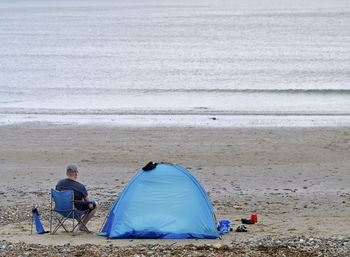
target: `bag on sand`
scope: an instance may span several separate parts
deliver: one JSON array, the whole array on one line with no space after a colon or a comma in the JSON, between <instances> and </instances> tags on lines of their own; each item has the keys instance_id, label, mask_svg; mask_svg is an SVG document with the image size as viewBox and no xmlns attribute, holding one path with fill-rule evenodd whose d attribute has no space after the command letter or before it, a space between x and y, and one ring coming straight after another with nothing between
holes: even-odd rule
<instances>
[{"instance_id":1,"label":"bag on sand","mask_svg":"<svg viewBox=\"0 0 350 257\"><path fill-rule=\"evenodd\" d=\"M35 224L36 230L38 234L43 234L48 232L46 231L45 231L39 217L40 216L38 212L37 205L33 205L32 208L33 220L32 222L36 223ZM33 227L33 223L32 224Z\"/></svg>"},{"instance_id":2,"label":"bag on sand","mask_svg":"<svg viewBox=\"0 0 350 257\"><path fill-rule=\"evenodd\" d=\"M221 234L225 234L230 232L230 222L231 224L230 220L220 220L219 223L219 233Z\"/></svg>"}]
</instances>

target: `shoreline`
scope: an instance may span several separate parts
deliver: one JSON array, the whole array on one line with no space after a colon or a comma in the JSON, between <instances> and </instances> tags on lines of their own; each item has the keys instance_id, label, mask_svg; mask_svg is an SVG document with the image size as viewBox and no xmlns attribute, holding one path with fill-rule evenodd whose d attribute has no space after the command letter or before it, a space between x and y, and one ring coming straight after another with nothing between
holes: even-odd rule
<instances>
[{"instance_id":1,"label":"shoreline","mask_svg":"<svg viewBox=\"0 0 350 257\"><path fill-rule=\"evenodd\" d=\"M219 109L204 107L193 107L189 109L174 108L164 109L151 108L147 109L143 108L122 108L118 109L108 108L101 109L91 108L41 108L22 108L18 107L8 108L0 107L0 114L5 115L25 115L29 114L36 115L97 115L95 116L104 115L146 115L152 115L156 116L160 115L169 116L174 115L176 116L181 115L185 116L190 115L208 115L231 116L349 116L350 112L342 111L336 111L332 112L328 110L318 111L293 111L287 110L281 111L263 110L259 111L255 110L239 110Z\"/></svg>"},{"instance_id":2,"label":"shoreline","mask_svg":"<svg viewBox=\"0 0 350 257\"><path fill-rule=\"evenodd\" d=\"M37 113L27 112L29 113L8 114L0 113L0 126L35 126L39 127L68 126L76 127L74 126L122 128L184 128L188 127L201 129L210 128L215 129L226 128L224 129L246 128L250 129L259 128L317 128L330 127L334 128L341 127L350 127L350 115L346 114L337 114L333 115L323 114L299 114L291 113L286 115L277 113L273 114L236 114L209 112L204 114L196 113L176 113L170 114L162 113L150 114L153 112L148 112L135 114L131 113L118 114L110 113L105 114L97 113L87 113L83 114L79 112L75 113Z\"/></svg>"}]
</instances>

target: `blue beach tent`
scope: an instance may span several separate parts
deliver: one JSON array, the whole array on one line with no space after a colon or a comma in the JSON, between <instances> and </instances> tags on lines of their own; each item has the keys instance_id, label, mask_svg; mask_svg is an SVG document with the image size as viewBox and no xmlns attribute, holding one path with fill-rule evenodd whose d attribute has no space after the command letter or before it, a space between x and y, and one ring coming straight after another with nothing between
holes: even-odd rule
<instances>
[{"instance_id":1,"label":"blue beach tent","mask_svg":"<svg viewBox=\"0 0 350 257\"><path fill-rule=\"evenodd\" d=\"M207 238L213 239L219 237L213 208L206 192L196 178L187 170L180 166L175 166L168 164L159 164L154 169L146 171L142 170L136 174L125 188L112 207L108 217L99 235L107 237L111 239L126 238Z\"/></svg>"}]
</instances>

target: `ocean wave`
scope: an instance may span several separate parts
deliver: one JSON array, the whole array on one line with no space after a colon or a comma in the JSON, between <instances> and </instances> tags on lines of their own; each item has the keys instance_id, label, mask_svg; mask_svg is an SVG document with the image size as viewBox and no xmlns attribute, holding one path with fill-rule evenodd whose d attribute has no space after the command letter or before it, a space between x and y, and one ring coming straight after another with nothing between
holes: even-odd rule
<instances>
[{"instance_id":1,"label":"ocean wave","mask_svg":"<svg viewBox=\"0 0 350 257\"><path fill-rule=\"evenodd\" d=\"M56 91L67 94L68 93L82 93L80 92L89 93L135 93L146 93L150 94L159 93L229 93L262 94L332 94L345 95L350 94L350 89L342 88L337 88L333 89L329 88L321 89L323 88L310 88L312 89L304 88L295 89L290 88L286 89L278 88L267 88L263 89L255 88L110 88L104 87L100 88L92 87L76 87L72 88L60 87L41 87L39 88L9 88L0 90L0 94L8 94L15 95L24 94L28 92L33 92L37 90L43 93L45 92Z\"/></svg>"},{"instance_id":2,"label":"ocean wave","mask_svg":"<svg viewBox=\"0 0 350 257\"><path fill-rule=\"evenodd\" d=\"M167 115L181 116L194 115L206 115L229 116L350 116L350 112L334 111L335 112L325 111L286 111L288 110L280 111L243 111L221 110L213 110L203 107L197 107L192 109L182 110L130 110L106 109L49 109L27 108L0 108L0 115L33 115L66 116L74 115L75 116L114 116L112 115L121 116L127 115L142 116L154 115L158 116Z\"/></svg>"},{"instance_id":3,"label":"ocean wave","mask_svg":"<svg viewBox=\"0 0 350 257\"><path fill-rule=\"evenodd\" d=\"M145 90L139 89L139 91L142 91L158 93L174 92L193 93L245 93L250 94L248 93L257 94L261 93L276 94L343 94L350 94L350 89L223 89L225 88L217 89L188 89L183 88L179 89L149 89Z\"/></svg>"}]
</instances>

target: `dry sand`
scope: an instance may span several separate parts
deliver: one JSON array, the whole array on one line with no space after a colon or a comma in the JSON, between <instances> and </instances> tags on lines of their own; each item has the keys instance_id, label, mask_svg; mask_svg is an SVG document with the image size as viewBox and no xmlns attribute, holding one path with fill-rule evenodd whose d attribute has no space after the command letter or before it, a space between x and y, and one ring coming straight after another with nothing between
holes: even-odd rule
<instances>
[{"instance_id":1,"label":"dry sand","mask_svg":"<svg viewBox=\"0 0 350 257\"><path fill-rule=\"evenodd\" d=\"M350 171L350 128L226 128L222 129L202 128L130 128L25 124L27 125L0 126L1 143L0 148L0 198L2 205L0 209L0 240L48 245L62 245L68 243L75 245L89 243L102 245L131 246L142 244L155 244L175 245L193 244L197 245L214 244L230 245L238 240L251 241L267 238L299 237L332 237L343 238L350 237ZM258 213L259 224L248 226L248 233L231 232L219 240L107 240L101 237L80 233L74 237L62 232L57 235L30 235L31 212L29 207L34 203L39 205L44 225L48 230L49 189L55 186L57 181L65 176L65 167L70 163L76 163L80 169L80 181L86 185L91 197L97 200L102 205L99 212L88 227L98 233L109 208L132 176L150 160L175 163L186 167L198 178L209 193L218 219L231 219L234 228L241 224L240 218L248 218L251 213ZM233 205L240 205L243 209L235 209Z\"/></svg>"}]
</instances>

